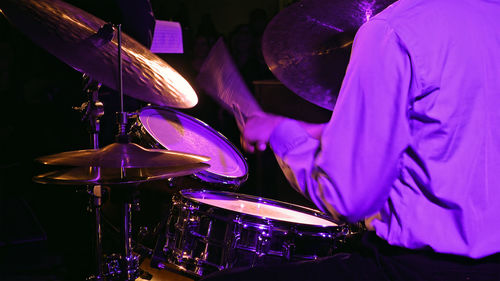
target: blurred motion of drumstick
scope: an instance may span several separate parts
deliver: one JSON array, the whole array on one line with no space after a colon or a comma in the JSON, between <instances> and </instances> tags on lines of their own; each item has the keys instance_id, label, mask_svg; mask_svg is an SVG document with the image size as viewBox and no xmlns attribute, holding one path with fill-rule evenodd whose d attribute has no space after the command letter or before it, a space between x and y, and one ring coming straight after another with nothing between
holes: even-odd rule
<instances>
[{"instance_id":1,"label":"blurred motion of drumstick","mask_svg":"<svg viewBox=\"0 0 500 281\"><path fill-rule=\"evenodd\" d=\"M233 104L232 108L232 112L235 118L236 122L237 125L240 131L241 132L243 133L244 128L246 121L246 119L241 112L240 108L238 104Z\"/></svg>"},{"instance_id":2,"label":"blurred motion of drumstick","mask_svg":"<svg viewBox=\"0 0 500 281\"><path fill-rule=\"evenodd\" d=\"M245 122L245 117L249 117L258 112L262 112L262 109L246 85L231 56L221 37L213 46L204 62L196 79L197 84L213 98L224 108L235 116L240 131Z\"/></svg>"}]
</instances>

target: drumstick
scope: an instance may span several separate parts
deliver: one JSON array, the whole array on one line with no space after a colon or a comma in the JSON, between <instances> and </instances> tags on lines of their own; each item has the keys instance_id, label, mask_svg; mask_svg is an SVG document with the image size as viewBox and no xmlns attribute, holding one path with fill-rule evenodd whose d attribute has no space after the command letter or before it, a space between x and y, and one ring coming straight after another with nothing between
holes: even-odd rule
<instances>
[{"instance_id":1,"label":"drumstick","mask_svg":"<svg viewBox=\"0 0 500 281\"><path fill-rule=\"evenodd\" d=\"M232 112L235 118L236 122L237 125L240 131L241 132L243 133L244 128L246 121L247 118L244 117L242 113L238 104L233 104L232 108Z\"/></svg>"},{"instance_id":2,"label":"drumstick","mask_svg":"<svg viewBox=\"0 0 500 281\"><path fill-rule=\"evenodd\" d=\"M244 116L248 117L262 111L260 106L246 85L221 37L213 46L204 62L196 79L197 84L211 96L224 108L235 116L235 118L240 118L238 126L244 124L244 120ZM236 115L234 105L237 105L236 113L241 112Z\"/></svg>"}]
</instances>

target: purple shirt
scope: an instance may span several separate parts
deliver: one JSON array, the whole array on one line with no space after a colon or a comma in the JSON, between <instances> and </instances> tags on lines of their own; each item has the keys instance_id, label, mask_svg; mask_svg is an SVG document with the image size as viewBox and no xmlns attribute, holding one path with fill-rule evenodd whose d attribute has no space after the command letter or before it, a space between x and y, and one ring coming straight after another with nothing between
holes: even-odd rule
<instances>
[{"instance_id":1,"label":"purple shirt","mask_svg":"<svg viewBox=\"0 0 500 281\"><path fill-rule=\"evenodd\" d=\"M272 134L270 143L285 174L294 187L308 197L323 211L335 210L350 221L357 221L380 212L381 219L372 222L377 234L391 244L411 248L430 247L438 252L480 258L500 251L500 0L400 0L363 25L357 32L349 65L332 118L325 128L319 141L310 137L296 121L288 120L279 125Z\"/></svg>"}]
</instances>

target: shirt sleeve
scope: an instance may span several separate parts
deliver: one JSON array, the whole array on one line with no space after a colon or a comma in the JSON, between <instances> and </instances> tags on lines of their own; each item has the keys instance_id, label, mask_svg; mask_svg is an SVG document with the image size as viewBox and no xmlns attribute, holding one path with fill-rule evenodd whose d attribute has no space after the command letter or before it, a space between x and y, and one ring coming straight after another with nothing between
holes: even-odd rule
<instances>
[{"instance_id":1,"label":"shirt sleeve","mask_svg":"<svg viewBox=\"0 0 500 281\"><path fill-rule=\"evenodd\" d=\"M372 19L359 29L354 41L351 57L333 114L319 141L309 136L298 122L290 120L283 122L273 131L270 142L277 159L285 175L294 188L312 200L321 211L329 212L339 219L338 215L349 221L355 222L378 212L387 199L391 188L400 171L400 159L410 141L410 131L407 117L411 76L411 61L405 46L392 28L383 20Z\"/></svg>"}]
</instances>

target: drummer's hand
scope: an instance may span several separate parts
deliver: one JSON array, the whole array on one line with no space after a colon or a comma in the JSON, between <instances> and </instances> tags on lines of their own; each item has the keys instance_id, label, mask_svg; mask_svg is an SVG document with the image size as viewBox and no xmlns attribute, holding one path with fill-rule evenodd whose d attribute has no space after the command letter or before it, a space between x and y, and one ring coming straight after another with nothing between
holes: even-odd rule
<instances>
[{"instance_id":1,"label":"drummer's hand","mask_svg":"<svg viewBox=\"0 0 500 281\"><path fill-rule=\"evenodd\" d=\"M241 137L241 143L243 148L248 152L253 153L256 149L263 152L266 148L269 141L271 135L274 130L280 123L286 119L286 117L271 114L262 112L260 112L248 117L245 123Z\"/></svg>"}]
</instances>

